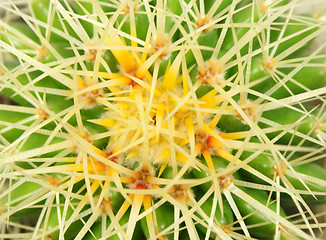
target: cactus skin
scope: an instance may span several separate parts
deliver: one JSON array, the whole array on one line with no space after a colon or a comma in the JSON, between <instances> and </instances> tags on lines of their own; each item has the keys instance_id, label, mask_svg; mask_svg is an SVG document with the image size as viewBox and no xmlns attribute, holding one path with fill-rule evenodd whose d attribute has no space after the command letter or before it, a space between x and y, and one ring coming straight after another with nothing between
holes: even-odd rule
<instances>
[{"instance_id":1,"label":"cactus skin","mask_svg":"<svg viewBox=\"0 0 326 240\"><path fill-rule=\"evenodd\" d=\"M8 16L0 21L0 94L14 101L16 105L0 104L0 235L7 239L15 239L20 231L30 239L216 239L317 239L316 229L324 224L315 210L316 203L324 203L326 194L326 171L319 165L325 157L326 129L326 57L321 48L310 49L314 39L326 30L323 16L292 13L297 6L295 1L263 1L214 0L192 1L187 0L125 1L88 1L34 0L23 5L24 9L15 8L13 3L4 6ZM13 226L17 234L9 232Z\"/></svg>"}]
</instances>

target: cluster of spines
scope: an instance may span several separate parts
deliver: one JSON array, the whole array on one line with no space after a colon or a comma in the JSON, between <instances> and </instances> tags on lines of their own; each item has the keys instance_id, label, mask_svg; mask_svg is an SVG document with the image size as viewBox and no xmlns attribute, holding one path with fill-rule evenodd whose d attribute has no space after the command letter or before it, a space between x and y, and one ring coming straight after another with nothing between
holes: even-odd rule
<instances>
[{"instance_id":1,"label":"cluster of spines","mask_svg":"<svg viewBox=\"0 0 326 240\"><path fill-rule=\"evenodd\" d=\"M69 237L90 239L118 234L125 240L136 236L139 220L146 237L152 238L186 234L192 239L197 239L202 234L214 237L213 232L223 239L275 234L286 238L294 234L309 238L296 224L286 219L280 203L284 191L296 206L299 220L314 235L310 218L317 223L317 219L299 193L323 195L325 174L317 165L310 166L318 176L314 178L301 167L323 157L317 154L322 151L325 140L325 113L322 108L309 110L299 104L316 99L323 103L324 84L305 82L306 69L313 70L316 76L325 81L325 72L317 70L324 67L324 56L317 49L310 57L297 55L289 57L291 53L302 50L303 45L323 31L309 18L286 15L292 5L282 1L276 1L268 7L260 5L260 13L255 3L240 6L239 1L221 1L221 5L201 0L198 6L191 1L181 1L181 5L172 1L158 1L153 5L133 1L92 3L88 2L76 2L74 7L56 2L34 1L31 14L36 18L35 22L17 10L35 34L42 44L18 39L26 35L5 22L1 47L16 56L23 64L10 67L10 58L2 65L5 81L2 93L10 96L23 107L0 106L3 113L13 115L3 117L2 176L4 183L10 182L12 188L19 192L25 180L29 181L35 196L22 192L11 201L7 201L11 191L7 190L1 195L5 206L10 208L1 218L8 219L22 209L30 209L29 203L43 206L33 236ZM168 212L173 212L163 229L159 229L161 218L157 215L161 206ZM277 27L278 18L282 18L279 39L271 41L268 34ZM255 21L265 27L266 31L256 28ZM273 16L268 18L269 9L276 9ZM62 46L67 47L66 54L59 51ZM113 194L121 195L115 204ZM46 14L37 12L41 5ZM310 184L305 184L303 180L310 180ZM307 94L312 87L317 89ZM265 54L274 47L271 54ZM94 16L99 14L99 22Z\"/></svg>"}]
</instances>

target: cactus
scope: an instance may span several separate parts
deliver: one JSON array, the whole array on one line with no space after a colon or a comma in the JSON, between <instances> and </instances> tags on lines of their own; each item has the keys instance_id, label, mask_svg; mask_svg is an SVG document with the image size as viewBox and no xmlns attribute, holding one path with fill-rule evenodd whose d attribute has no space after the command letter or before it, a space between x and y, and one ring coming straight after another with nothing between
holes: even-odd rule
<instances>
[{"instance_id":1,"label":"cactus","mask_svg":"<svg viewBox=\"0 0 326 240\"><path fill-rule=\"evenodd\" d=\"M316 210L326 202L326 171L321 165L325 156L326 132L326 63L325 44L312 44L326 31L325 18L321 12L298 14L296 8L310 6L312 1L262 0L253 1L227 0L157 0L147 1L125 0L75 0L45 0L17 1L0 2L2 17L0 21L0 94L13 104L0 104L0 212L1 238L9 239L200 239L316 239L323 235L325 211ZM316 4L323 6L323 0L316 0Z\"/></svg>"}]
</instances>

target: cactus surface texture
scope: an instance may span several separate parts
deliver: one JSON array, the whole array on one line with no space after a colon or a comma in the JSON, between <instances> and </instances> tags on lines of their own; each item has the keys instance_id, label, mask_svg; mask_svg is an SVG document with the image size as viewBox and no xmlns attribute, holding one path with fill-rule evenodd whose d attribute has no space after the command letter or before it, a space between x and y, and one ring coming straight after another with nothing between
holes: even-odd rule
<instances>
[{"instance_id":1,"label":"cactus surface texture","mask_svg":"<svg viewBox=\"0 0 326 240\"><path fill-rule=\"evenodd\" d=\"M318 39L326 33L326 11L325 0L69 0L6 0L0 2L0 94L3 101L0 105L0 239L91 240L127 240L228 239L295 240L326 239L326 171L323 166L326 156L326 43Z\"/></svg>"}]
</instances>

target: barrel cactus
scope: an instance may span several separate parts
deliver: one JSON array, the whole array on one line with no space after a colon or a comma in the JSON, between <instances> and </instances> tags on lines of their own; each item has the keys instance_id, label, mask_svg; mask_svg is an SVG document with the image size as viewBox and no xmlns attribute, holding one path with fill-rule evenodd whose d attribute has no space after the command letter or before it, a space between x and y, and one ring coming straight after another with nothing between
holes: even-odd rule
<instances>
[{"instance_id":1,"label":"barrel cactus","mask_svg":"<svg viewBox=\"0 0 326 240\"><path fill-rule=\"evenodd\" d=\"M0 95L11 103L0 103L0 235L2 239L175 239L322 239L325 223L326 172L322 167L326 146L326 63L325 44L315 40L325 33L324 0L308 1L270 0L111 0L35 0L29 1L14 0L0 2ZM299 13L297 9L308 8L314 3L316 11Z\"/></svg>"}]
</instances>

